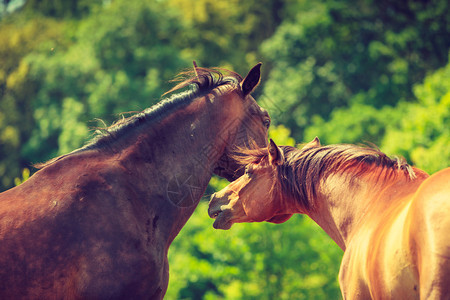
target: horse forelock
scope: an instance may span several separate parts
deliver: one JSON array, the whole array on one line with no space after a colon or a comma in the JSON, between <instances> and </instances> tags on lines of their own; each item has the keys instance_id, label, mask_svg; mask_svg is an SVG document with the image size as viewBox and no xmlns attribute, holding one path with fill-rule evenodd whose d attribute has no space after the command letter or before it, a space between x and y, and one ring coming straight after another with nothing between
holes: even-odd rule
<instances>
[{"instance_id":1,"label":"horse forelock","mask_svg":"<svg viewBox=\"0 0 450 300\"><path fill-rule=\"evenodd\" d=\"M250 164L259 164L264 161L268 161L268 147L262 147L262 148L257 145L255 141L250 141L248 146L240 147L235 147L232 154L230 156L237 164L243 167Z\"/></svg>"},{"instance_id":2,"label":"horse forelock","mask_svg":"<svg viewBox=\"0 0 450 300\"><path fill-rule=\"evenodd\" d=\"M127 118L122 118L111 125L101 128L97 128L93 137L81 148L77 149L72 152L52 159L47 162L33 165L38 169L42 168L72 154L79 153L88 150L94 150L107 148L111 148L115 141L124 136L131 130L138 127L143 123L150 124L156 124L164 118L168 116L175 111L185 107L198 98L206 95L210 93L214 93L220 95L230 91L230 89L237 89L242 78L239 74L225 69L214 68L210 69L197 67L196 72L192 70L179 73L173 81L182 81L162 96L181 90L186 87L191 87L190 89L173 94L169 97L150 107ZM228 84L230 88L225 88Z\"/></svg>"},{"instance_id":3,"label":"horse forelock","mask_svg":"<svg viewBox=\"0 0 450 300\"><path fill-rule=\"evenodd\" d=\"M193 85L197 87L197 91L201 93L210 92L217 87L222 86L227 84L238 85L242 81L242 77L238 74L232 71L224 69L218 68L214 68L210 69L206 68L196 67L195 70L190 69L182 72L177 75L171 82L180 82L170 90L163 94L163 96L171 93L178 90L190 85Z\"/></svg>"}]
</instances>

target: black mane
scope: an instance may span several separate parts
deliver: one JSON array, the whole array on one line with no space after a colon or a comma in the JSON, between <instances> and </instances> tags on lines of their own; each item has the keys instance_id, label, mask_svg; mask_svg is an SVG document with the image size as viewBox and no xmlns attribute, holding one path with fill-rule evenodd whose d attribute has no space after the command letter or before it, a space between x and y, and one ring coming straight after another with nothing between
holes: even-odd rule
<instances>
[{"instance_id":1,"label":"black mane","mask_svg":"<svg viewBox=\"0 0 450 300\"><path fill-rule=\"evenodd\" d=\"M139 127L143 124L156 124L174 112L187 106L195 99L206 95L213 92L216 88L226 85L230 85L237 88L242 78L239 74L223 69L216 69L196 68L196 71L187 71L179 74L174 81L183 81L164 94L165 95L186 87L191 87L186 91L180 92L162 100L158 103L143 111L127 118L124 118L105 128L100 128L96 130L95 136L82 147L67 154L62 155L44 163L33 165L37 168L42 168L72 154L79 153L83 151L107 148L122 137L126 135L132 130ZM224 73L229 76L224 77Z\"/></svg>"}]
</instances>

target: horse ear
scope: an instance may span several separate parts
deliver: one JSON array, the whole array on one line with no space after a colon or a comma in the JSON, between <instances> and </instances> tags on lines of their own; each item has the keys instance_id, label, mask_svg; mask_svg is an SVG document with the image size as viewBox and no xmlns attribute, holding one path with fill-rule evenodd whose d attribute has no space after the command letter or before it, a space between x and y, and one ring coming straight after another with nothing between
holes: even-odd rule
<instances>
[{"instance_id":1,"label":"horse ear","mask_svg":"<svg viewBox=\"0 0 450 300\"><path fill-rule=\"evenodd\" d=\"M262 63L260 62L252 68L244 79L241 83L241 88L245 97L251 93L256 87L259 84L260 80L260 70Z\"/></svg>"},{"instance_id":2,"label":"horse ear","mask_svg":"<svg viewBox=\"0 0 450 300\"><path fill-rule=\"evenodd\" d=\"M269 160L271 164L276 166L279 165L283 164L284 160L284 156L280 149L275 143L272 139L270 139L270 143L268 148L269 156Z\"/></svg>"},{"instance_id":3,"label":"horse ear","mask_svg":"<svg viewBox=\"0 0 450 300\"><path fill-rule=\"evenodd\" d=\"M302 149L306 149L310 148L319 147L321 146L319 138L316 136L312 141L304 145Z\"/></svg>"},{"instance_id":4,"label":"horse ear","mask_svg":"<svg viewBox=\"0 0 450 300\"><path fill-rule=\"evenodd\" d=\"M194 72L197 78L198 79L199 79L199 75L197 69L198 67L196 61L194 60L193 62Z\"/></svg>"}]
</instances>

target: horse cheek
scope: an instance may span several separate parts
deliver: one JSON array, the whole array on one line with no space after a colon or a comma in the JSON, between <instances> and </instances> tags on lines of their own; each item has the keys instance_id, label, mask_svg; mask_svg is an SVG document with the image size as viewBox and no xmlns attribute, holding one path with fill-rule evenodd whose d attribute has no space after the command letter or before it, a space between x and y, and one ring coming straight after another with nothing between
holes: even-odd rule
<instances>
[{"instance_id":1,"label":"horse cheek","mask_svg":"<svg viewBox=\"0 0 450 300\"><path fill-rule=\"evenodd\" d=\"M243 204L244 210L246 214L252 221L253 222L262 222L268 219L268 211L270 211L267 206L263 205L261 205L262 201L258 201L259 197L251 197L251 198L244 202Z\"/></svg>"}]
</instances>

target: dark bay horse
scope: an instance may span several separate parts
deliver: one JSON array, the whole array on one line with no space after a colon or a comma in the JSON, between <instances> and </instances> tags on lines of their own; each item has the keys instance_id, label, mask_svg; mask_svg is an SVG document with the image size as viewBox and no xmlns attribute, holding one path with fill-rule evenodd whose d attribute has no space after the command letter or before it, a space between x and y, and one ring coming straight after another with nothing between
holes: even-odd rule
<instances>
[{"instance_id":1,"label":"dark bay horse","mask_svg":"<svg viewBox=\"0 0 450 300\"><path fill-rule=\"evenodd\" d=\"M243 173L229 157L234 146L243 146L251 140L262 146L267 146L267 132L270 122L267 112L258 105L250 94L260 81L260 63L243 79L237 73L199 68L183 74L188 77L173 90L192 85L191 90L177 94L142 112L115 124L82 148L42 165L40 170L23 184L0 194L0 299L162 299L167 288L169 271L167 257L168 248L195 209L213 173L232 180Z\"/></svg>"},{"instance_id":2,"label":"dark bay horse","mask_svg":"<svg viewBox=\"0 0 450 300\"><path fill-rule=\"evenodd\" d=\"M305 214L312 218L344 251L339 277L343 299L450 299L450 167L431 176L399 159L391 159L377 149L347 145L321 146L317 138L300 149L286 146L278 147L271 141L268 148L245 150L238 159L246 167L244 175L211 197L209 215L215 219L214 228L229 229L233 223L265 221L279 223L286 221L295 213Z\"/></svg>"}]
</instances>

